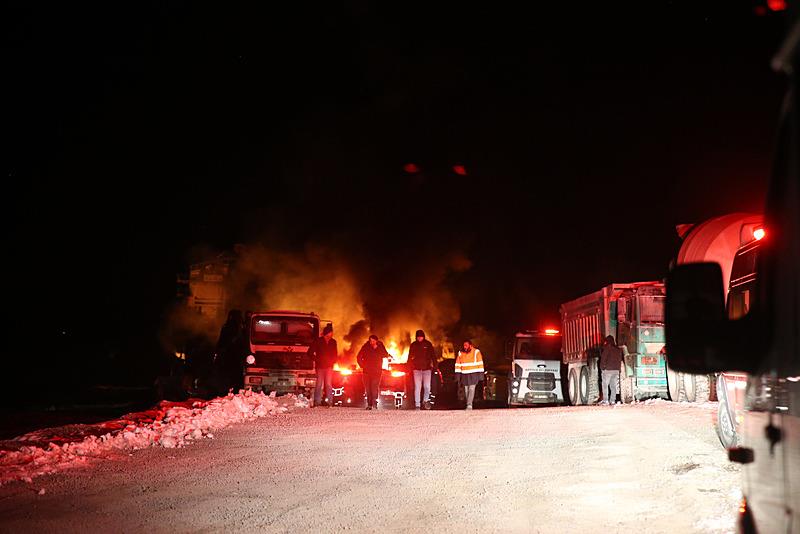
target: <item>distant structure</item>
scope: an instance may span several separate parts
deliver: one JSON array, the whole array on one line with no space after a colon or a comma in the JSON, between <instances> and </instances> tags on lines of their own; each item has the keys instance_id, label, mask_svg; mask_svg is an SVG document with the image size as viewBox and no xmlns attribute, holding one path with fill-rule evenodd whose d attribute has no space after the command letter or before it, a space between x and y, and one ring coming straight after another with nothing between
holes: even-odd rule
<instances>
[{"instance_id":1,"label":"distant structure","mask_svg":"<svg viewBox=\"0 0 800 534\"><path fill-rule=\"evenodd\" d=\"M188 273L179 274L177 278L177 297L188 309L193 310L201 315L213 320L224 320L227 313L228 295L227 285L234 265L243 249L243 245L235 245L233 252L223 252L210 259L190 265Z\"/></svg>"}]
</instances>

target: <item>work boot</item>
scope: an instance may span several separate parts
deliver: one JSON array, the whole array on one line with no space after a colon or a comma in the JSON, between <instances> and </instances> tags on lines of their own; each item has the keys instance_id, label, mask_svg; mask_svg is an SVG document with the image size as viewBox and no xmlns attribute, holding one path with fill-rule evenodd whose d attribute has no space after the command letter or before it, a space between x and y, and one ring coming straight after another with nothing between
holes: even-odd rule
<instances>
[{"instance_id":1,"label":"work boot","mask_svg":"<svg viewBox=\"0 0 800 534\"><path fill-rule=\"evenodd\" d=\"M372 406L371 405L367 405L369 406L366 406L366 410L372 410Z\"/></svg>"},{"instance_id":2,"label":"work boot","mask_svg":"<svg viewBox=\"0 0 800 534\"><path fill-rule=\"evenodd\" d=\"M423 404L423 408L426 410L431 410L431 404L430 402L426 402Z\"/></svg>"}]
</instances>

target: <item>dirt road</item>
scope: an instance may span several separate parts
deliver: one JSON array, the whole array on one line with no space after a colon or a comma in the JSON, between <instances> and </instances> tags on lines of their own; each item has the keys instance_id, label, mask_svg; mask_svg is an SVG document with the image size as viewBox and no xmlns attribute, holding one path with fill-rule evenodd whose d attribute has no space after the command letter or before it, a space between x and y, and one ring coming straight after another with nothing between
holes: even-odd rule
<instances>
[{"instance_id":1,"label":"dirt road","mask_svg":"<svg viewBox=\"0 0 800 534\"><path fill-rule=\"evenodd\" d=\"M0 487L0 531L181 532L211 531L326 532L340 530L364 531L575 532L726 532L732 530L739 478L738 469L728 462L710 424L711 410L663 401L652 405L427 412L371 411L341 408L304 410L232 426L207 439L183 449L152 448L26 483L16 482Z\"/></svg>"}]
</instances>

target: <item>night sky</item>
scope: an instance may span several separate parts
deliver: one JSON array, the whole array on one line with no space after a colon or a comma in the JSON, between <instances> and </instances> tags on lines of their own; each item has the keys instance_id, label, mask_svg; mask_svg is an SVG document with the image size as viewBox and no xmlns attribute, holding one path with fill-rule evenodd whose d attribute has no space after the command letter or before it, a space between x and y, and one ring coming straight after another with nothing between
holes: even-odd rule
<instances>
[{"instance_id":1,"label":"night sky","mask_svg":"<svg viewBox=\"0 0 800 534\"><path fill-rule=\"evenodd\" d=\"M200 246L223 250L238 242L262 242L286 250L301 249L307 242L324 243L396 290L414 290L413 274L437 256L458 250L472 260L472 268L445 280L460 302L463 321L503 332L556 320L558 304L613 282L662 278L679 243L673 227L735 210L760 211L784 85L768 64L783 35L784 18L754 2L661 1L585 9L574 3L528 4L524 12L486 2L478 9L460 3L435 9L410 3L351 2L295 5L172 2L102 3L92 6L11 1L3 10L3 110L5 279L10 291L7 354L27 372L46 359L49 336L63 327L87 353L150 354L165 307L175 296L175 278ZM419 174L403 171L407 162L419 166ZM30 348L46 354L31 362Z\"/></svg>"}]
</instances>

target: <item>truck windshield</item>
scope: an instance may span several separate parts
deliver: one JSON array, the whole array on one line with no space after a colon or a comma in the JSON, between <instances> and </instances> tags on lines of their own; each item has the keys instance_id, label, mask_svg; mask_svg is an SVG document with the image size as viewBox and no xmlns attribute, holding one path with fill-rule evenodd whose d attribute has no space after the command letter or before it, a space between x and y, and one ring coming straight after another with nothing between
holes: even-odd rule
<instances>
[{"instance_id":1,"label":"truck windshield","mask_svg":"<svg viewBox=\"0 0 800 534\"><path fill-rule=\"evenodd\" d=\"M318 322L314 319L298 317L257 316L253 318L251 328L251 343L256 344L264 344L268 345L277 344L308 345L318 336L319 327Z\"/></svg>"},{"instance_id":2,"label":"truck windshield","mask_svg":"<svg viewBox=\"0 0 800 534\"><path fill-rule=\"evenodd\" d=\"M664 323L664 311L665 297L660 295L646 295L642 296L639 296L639 320L643 323Z\"/></svg>"},{"instance_id":3,"label":"truck windshield","mask_svg":"<svg viewBox=\"0 0 800 534\"><path fill-rule=\"evenodd\" d=\"M516 341L516 357L520 359L560 359L561 338L557 336L539 338L535 337L527 338L518 338Z\"/></svg>"}]
</instances>

